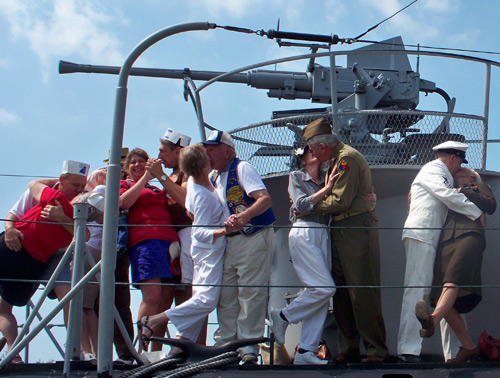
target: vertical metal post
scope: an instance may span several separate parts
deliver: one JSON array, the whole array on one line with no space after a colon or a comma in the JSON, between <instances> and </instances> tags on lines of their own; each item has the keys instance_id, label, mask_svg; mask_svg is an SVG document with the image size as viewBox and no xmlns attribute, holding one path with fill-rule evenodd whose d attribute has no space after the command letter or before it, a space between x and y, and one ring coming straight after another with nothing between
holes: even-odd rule
<instances>
[{"instance_id":1,"label":"vertical metal post","mask_svg":"<svg viewBox=\"0 0 500 378\"><path fill-rule=\"evenodd\" d=\"M330 84L331 90L332 112L332 119L333 131L336 132L337 124L338 103L337 102L337 89L336 66L336 58L334 53L330 51Z\"/></svg>"},{"instance_id":2,"label":"vertical metal post","mask_svg":"<svg viewBox=\"0 0 500 378\"><path fill-rule=\"evenodd\" d=\"M205 126L203 112L202 108L200 95L198 90L196 90L195 93L195 98L197 111L198 123L201 141L206 141Z\"/></svg>"},{"instance_id":3,"label":"vertical metal post","mask_svg":"<svg viewBox=\"0 0 500 378\"><path fill-rule=\"evenodd\" d=\"M24 350L24 361L25 363L29 363L29 345L28 343L26 347ZM28 304L25 308L26 321L28 318L29 320L30 312L30 307ZM26 332L29 333L29 325L27 325Z\"/></svg>"},{"instance_id":4,"label":"vertical metal post","mask_svg":"<svg viewBox=\"0 0 500 378\"><path fill-rule=\"evenodd\" d=\"M485 74L485 81L484 104L484 108L483 110L484 120L482 137L481 154L481 169L484 170L486 169L487 145L488 128L489 118L489 107L490 97L491 75L491 63L486 63L485 66L486 67Z\"/></svg>"},{"instance_id":5,"label":"vertical metal post","mask_svg":"<svg viewBox=\"0 0 500 378\"><path fill-rule=\"evenodd\" d=\"M66 341L65 360L63 372L63 376L68 377L70 370L70 361L75 359L80 360L80 345L82 318L83 296L83 291L79 291L70 304L67 338ZM86 234L86 226L88 215L88 204L84 203L74 203L74 222L75 250L73 262L72 284L72 288L75 287L82 278L84 274L84 261Z\"/></svg>"}]
</instances>

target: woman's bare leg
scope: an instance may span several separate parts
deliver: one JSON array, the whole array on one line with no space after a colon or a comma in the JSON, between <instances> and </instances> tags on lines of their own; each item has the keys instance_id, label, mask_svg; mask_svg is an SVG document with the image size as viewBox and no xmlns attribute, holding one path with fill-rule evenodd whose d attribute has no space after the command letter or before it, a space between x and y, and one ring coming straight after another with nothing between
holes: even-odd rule
<instances>
[{"instance_id":1,"label":"woman's bare leg","mask_svg":"<svg viewBox=\"0 0 500 378\"><path fill-rule=\"evenodd\" d=\"M472 349L476 348L476 344L474 342L471 338L469 334L465 324L462 318L456 309L452 308L445 317L445 319L456 334L459 340L462 347L466 349Z\"/></svg>"},{"instance_id":2,"label":"woman's bare leg","mask_svg":"<svg viewBox=\"0 0 500 378\"><path fill-rule=\"evenodd\" d=\"M458 288L455 284L451 283L445 283L443 289L434 311L432 314L433 319L435 328L437 328L441 319L445 318L449 311L453 309L454 304L458 295Z\"/></svg>"},{"instance_id":3,"label":"woman's bare leg","mask_svg":"<svg viewBox=\"0 0 500 378\"><path fill-rule=\"evenodd\" d=\"M161 312L160 308L162 287L159 285L151 285L151 283L160 283L160 279L159 278L153 279L141 281L140 289L142 293L142 300L139 309L137 318L139 322L144 316L149 315L153 315ZM139 345L139 353L142 352L142 345ZM155 334L155 336L159 336L163 337L164 335ZM159 351L161 349L154 349Z\"/></svg>"}]
</instances>

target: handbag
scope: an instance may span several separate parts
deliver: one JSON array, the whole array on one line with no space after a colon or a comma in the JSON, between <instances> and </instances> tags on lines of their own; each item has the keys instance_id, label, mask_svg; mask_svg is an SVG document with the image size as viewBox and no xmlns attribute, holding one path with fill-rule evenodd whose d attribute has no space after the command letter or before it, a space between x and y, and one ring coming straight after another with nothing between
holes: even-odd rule
<instances>
[{"instance_id":1,"label":"handbag","mask_svg":"<svg viewBox=\"0 0 500 378\"><path fill-rule=\"evenodd\" d=\"M119 213L118 219L117 240L117 257L121 256L126 252L128 245L129 235L129 231L127 215L129 211L128 209L121 209ZM131 180L126 180L127 185L130 190L131 184Z\"/></svg>"},{"instance_id":2,"label":"handbag","mask_svg":"<svg viewBox=\"0 0 500 378\"><path fill-rule=\"evenodd\" d=\"M500 340L497 339L491 336L487 331L483 331L480 336L478 348L489 360L500 360Z\"/></svg>"},{"instance_id":3,"label":"handbag","mask_svg":"<svg viewBox=\"0 0 500 378\"><path fill-rule=\"evenodd\" d=\"M119 216L118 219L117 242L117 257L125 253L127 249L129 236L129 230L127 216L125 211L122 211Z\"/></svg>"}]
</instances>

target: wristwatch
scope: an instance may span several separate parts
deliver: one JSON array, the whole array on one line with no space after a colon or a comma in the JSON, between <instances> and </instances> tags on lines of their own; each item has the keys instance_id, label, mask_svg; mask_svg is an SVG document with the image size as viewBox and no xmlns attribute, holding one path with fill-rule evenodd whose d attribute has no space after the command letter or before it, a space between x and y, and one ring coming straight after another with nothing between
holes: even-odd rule
<instances>
[{"instance_id":1,"label":"wristwatch","mask_svg":"<svg viewBox=\"0 0 500 378\"><path fill-rule=\"evenodd\" d=\"M160 180L161 182L166 181L168 177L164 174L160 177Z\"/></svg>"}]
</instances>

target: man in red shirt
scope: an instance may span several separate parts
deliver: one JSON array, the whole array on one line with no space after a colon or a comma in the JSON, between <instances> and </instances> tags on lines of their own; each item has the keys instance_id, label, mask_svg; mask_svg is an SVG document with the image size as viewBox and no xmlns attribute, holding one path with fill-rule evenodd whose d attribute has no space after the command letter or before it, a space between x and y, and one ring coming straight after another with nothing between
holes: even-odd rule
<instances>
[{"instance_id":1,"label":"man in red shirt","mask_svg":"<svg viewBox=\"0 0 500 378\"><path fill-rule=\"evenodd\" d=\"M88 164L72 161L64 161L63 166L63 174L58 179L44 179L32 181L29 186L35 205L18 221L6 228L6 233L0 234L0 298L0 329L7 341L9 350L17 335L17 323L12 313L12 305L23 306L27 304L37 286L31 283L40 279L40 275L44 271L47 259L60 249L70 244L73 237L73 207L70 202L84 189L89 168ZM26 282L15 282L11 279L26 280ZM51 188L59 181L57 189ZM32 223L40 221L56 223ZM9 236L9 247L6 240ZM11 248L14 241L15 248ZM2 278L9 281L1 281ZM66 225L60 223L71 223ZM87 229L87 238L89 233Z\"/></svg>"}]
</instances>

